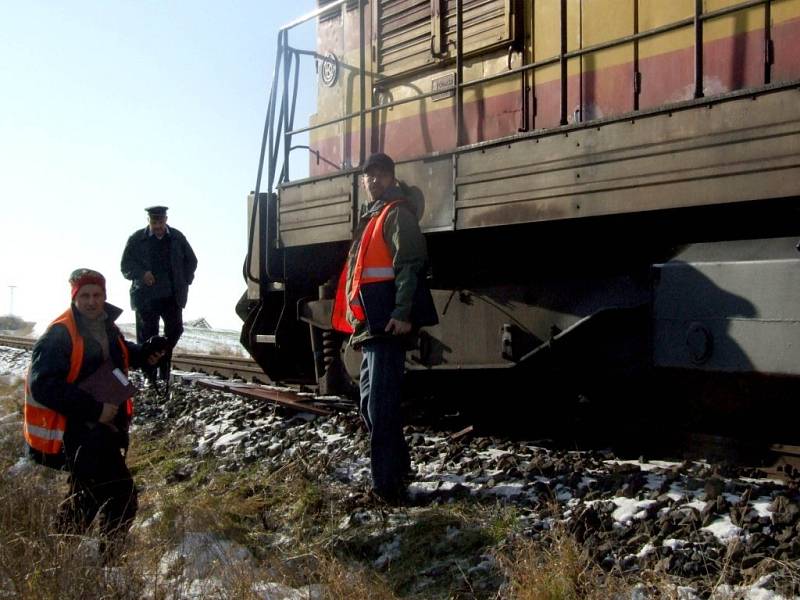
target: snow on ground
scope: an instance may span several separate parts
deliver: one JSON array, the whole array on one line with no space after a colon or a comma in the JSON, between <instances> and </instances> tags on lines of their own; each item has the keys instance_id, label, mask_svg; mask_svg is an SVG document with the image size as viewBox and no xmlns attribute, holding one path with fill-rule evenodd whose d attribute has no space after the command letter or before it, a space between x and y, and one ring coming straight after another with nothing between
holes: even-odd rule
<instances>
[{"instance_id":1,"label":"snow on ground","mask_svg":"<svg viewBox=\"0 0 800 600\"><path fill-rule=\"evenodd\" d=\"M30 363L30 352L26 350L7 347L0 347L0 377L12 378L24 378Z\"/></svg>"},{"instance_id":2,"label":"snow on ground","mask_svg":"<svg viewBox=\"0 0 800 600\"><path fill-rule=\"evenodd\" d=\"M185 326L183 334L177 345L177 351L194 354L210 354L236 356L248 356L246 351L239 342L240 331L213 329L202 327ZM119 324L120 329L128 340L136 341L135 324Z\"/></svg>"},{"instance_id":3,"label":"snow on ground","mask_svg":"<svg viewBox=\"0 0 800 600\"><path fill-rule=\"evenodd\" d=\"M543 487L562 505L561 517L567 523L579 518L585 508L595 506L598 514L609 513L616 527L633 527L651 513L684 515L701 514L711 505L702 486L688 485L704 470L677 463L604 460L589 460L579 477L571 477L572 467L565 473L558 471L539 476L521 476L518 467L529 464L546 471L549 461L547 449L502 443L477 448L456 461L448 450L448 439L433 432L414 434L414 465L417 475L409 490L411 497L423 504L431 497L464 494L478 498L512 502L521 507L521 518L536 521L535 511ZM229 456L235 466L244 458L282 460L298 451L329 459L337 480L355 487L369 484L369 462L363 445L346 426L344 418L321 419L308 415L283 416L258 410L232 395L215 393L213 402L206 402L202 391L194 390L179 402L186 403L174 424L180 431L196 431L196 453L201 458L210 452L221 458ZM221 539L210 539L205 532L192 533L162 562L161 573L174 571L190 585L184 598L201 598L210 586L223 584L205 571L209 565L250 560L240 549ZM758 517L774 521L773 501L781 492L778 485L758 480L763 488L759 496L740 495L741 482L727 481L722 498L730 504L742 503ZM628 465L640 473L644 490L633 498L622 496L615 486L595 500L581 498L586 490L598 497L603 472ZM726 511L706 521L703 530L725 547L748 538L746 531L732 522ZM634 557L643 558L666 547L674 554L699 548L697 542L677 534L654 543L652 539L631 550ZM23 377L31 353L0 346L0 377ZM749 587L721 586L713 597L776 600L782 597L766 588L763 580ZM238 333L206 330L185 337L199 340L204 351L225 340L230 348ZM193 570L178 568L187 553L198 558ZM395 549L388 543L378 560L390 560ZM310 597L310 590L291 591L306 594L298 597ZM697 598L687 587L685 598ZM262 593L275 583L262 583ZM562 460L570 455L551 457ZM199 553L198 547L209 549Z\"/></svg>"}]
</instances>

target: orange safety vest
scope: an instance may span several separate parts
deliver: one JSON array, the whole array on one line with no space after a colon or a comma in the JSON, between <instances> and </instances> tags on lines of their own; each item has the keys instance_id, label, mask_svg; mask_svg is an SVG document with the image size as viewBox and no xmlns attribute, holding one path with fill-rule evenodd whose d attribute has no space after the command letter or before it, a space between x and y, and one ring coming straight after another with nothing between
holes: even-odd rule
<instances>
[{"instance_id":1,"label":"orange safety vest","mask_svg":"<svg viewBox=\"0 0 800 600\"><path fill-rule=\"evenodd\" d=\"M29 382L26 382L25 391L24 418L23 429L24 437L28 445L35 450L45 455L55 455L60 454L63 443L63 437L66 427L66 417L59 413L37 402L30 392ZM77 380L82 364L84 352L84 339L79 333L72 309L70 308L49 325L48 329L56 325L63 325L68 331L72 345L70 365L70 369L66 379L67 383L73 383ZM120 336L118 340L122 352L123 362L123 370L127 374L129 366L129 352L123 340ZM130 419L133 414L133 400L129 398L125 403L126 416Z\"/></svg>"},{"instance_id":2,"label":"orange safety vest","mask_svg":"<svg viewBox=\"0 0 800 600\"><path fill-rule=\"evenodd\" d=\"M346 298L347 273L349 260L349 255L340 275L332 311L331 324L335 330L349 334L355 330L347 319L347 308L358 321L364 321L366 317L360 301L359 292L361 285L371 283L393 280L395 276L391 252L383 236L383 226L389 211L405 200L397 200L387 204L378 214L370 218L361 236L353 272L349 296Z\"/></svg>"}]
</instances>

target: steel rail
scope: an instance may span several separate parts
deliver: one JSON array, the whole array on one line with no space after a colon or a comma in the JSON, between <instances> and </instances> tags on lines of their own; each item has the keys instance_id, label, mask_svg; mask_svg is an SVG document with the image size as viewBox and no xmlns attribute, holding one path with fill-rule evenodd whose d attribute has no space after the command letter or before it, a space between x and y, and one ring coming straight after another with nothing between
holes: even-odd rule
<instances>
[{"instance_id":1,"label":"steel rail","mask_svg":"<svg viewBox=\"0 0 800 600\"><path fill-rule=\"evenodd\" d=\"M36 341L35 339L31 338L12 336L0 336L0 346L3 346L31 350Z\"/></svg>"},{"instance_id":2,"label":"steel rail","mask_svg":"<svg viewBox=\"0 0 800 600\"><path fill-rule=\"evenodd\" d=\"M263 371L253 359L244 357L175 352L172 358L172 365L181 369L201 371L210 370L219 373L235 372L246 378L266 379ZM12 336L0 336L0 346L12 347L31 351L37 339Z\"/></svg>"},{"instance_id":3,"label":"steel rail","mask_svg":"<svg viewBox=\"0 0 800 600\"><path fill-rule=\"evenodd\" d=\"M237 377L249 381L266 381L267 377L255 361L249 358L215 356L200 354L177 353L172 356L172 367L182 370L193 371L231 378Z\"/></svg>"}]
</instances>

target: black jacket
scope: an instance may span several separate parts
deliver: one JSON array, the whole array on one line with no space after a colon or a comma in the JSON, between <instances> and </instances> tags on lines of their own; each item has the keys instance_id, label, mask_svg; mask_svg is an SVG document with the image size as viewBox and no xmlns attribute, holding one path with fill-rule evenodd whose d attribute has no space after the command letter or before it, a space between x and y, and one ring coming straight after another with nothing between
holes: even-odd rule
<instances>
[{"instance_id":1,"label":"black jacket","mask_svg":"<svg viewBox=\"0 0 800 600\"><path fill-rule=\"evenodd\" d=\"M148 240L148 227L131 234L127 242L121 260L121 271L124 277L132 282L130 290L131 304L134 311L144 307L151 298L149 292L150 288L143 283L142 279L146 271L157 271L152 266L147 244ZM170 227L168 236L170 243L170 268L173 284L174 297L179 307L184 308L188 298L188 287L192 283L198 262L193 250L183 234L175 228Z\"/></svg>"},{"instance_id":2,"label":"black jacket","mask_svg":"<svg viewBox=\"0 0 800 600\"><path fill-rule=\"evenodd\" d=\"M73 305L72 309L80 335L84 338L84 353L79 375L74 383L66 383L71 363L72 342L66 327L60 324L50 327L36 342L33 349L28 381L31 394L37 402L65 416L67 420L64 436L64 449L67 456L73 454L84 442L98 425L98 419L102 411L102 404L94 399L90 394L79 387L80 382L93 373L104 361L100 344L86 332L83 318ZM109 354L112 361L117 367L123 368L123 354L118 340L122 339L128 350L131 368L140 368L146 358L141 355L141 346L125 340L114 322L123 311L107 302L105 308L107 314L106 329L109 341ZM120 448L127 448L129 421L122 406L113 421L119 432L117 443Z\"/></svg>"}]
</instances>

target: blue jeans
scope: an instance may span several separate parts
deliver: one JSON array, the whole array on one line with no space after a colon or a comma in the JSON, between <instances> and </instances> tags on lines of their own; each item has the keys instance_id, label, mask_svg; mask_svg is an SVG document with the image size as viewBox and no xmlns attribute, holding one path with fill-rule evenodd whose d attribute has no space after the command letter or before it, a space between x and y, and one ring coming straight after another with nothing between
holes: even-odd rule
<instances>
[{"instance_id":1,"label":"blue jeans","mask_svg":"<svg viewBox=\"0 0 800 600\"><path fill-rule=\"evenodd\" d=\"M404 372L405 349L400 339L387 337L368 340L362 346L362 359L360 375L360 412L370 433L370 454L373 485L378 494L392 497L405 489L405 477L410 465L408 446L402 432L401 395L401 385Z\"/></svg>"}]
</instances>

